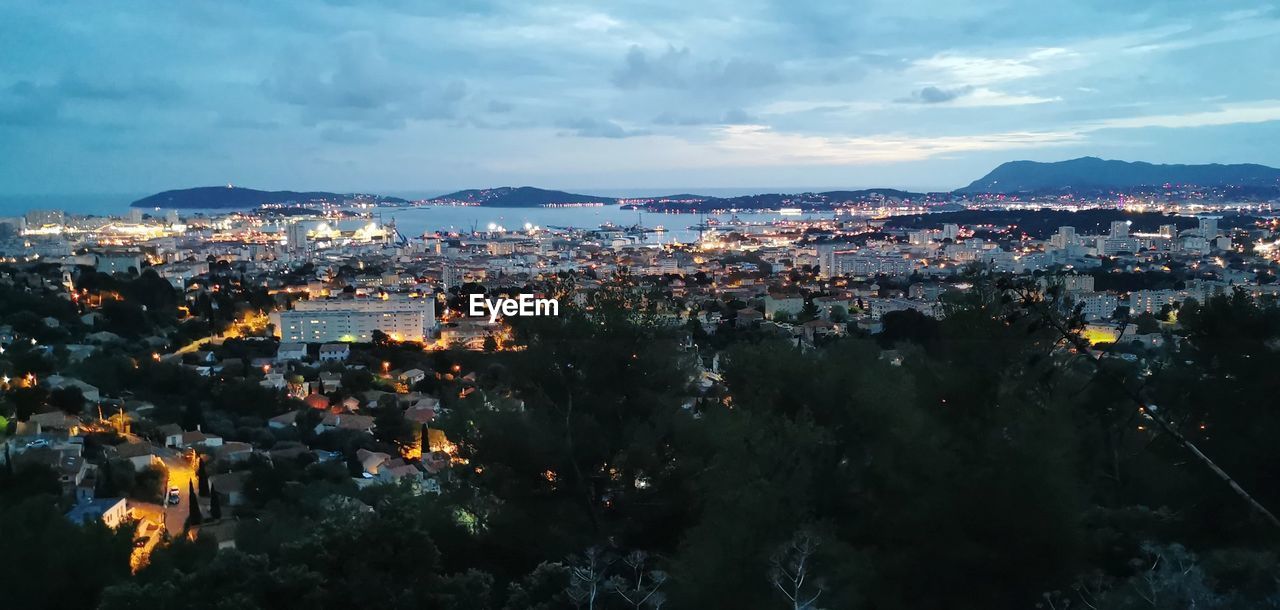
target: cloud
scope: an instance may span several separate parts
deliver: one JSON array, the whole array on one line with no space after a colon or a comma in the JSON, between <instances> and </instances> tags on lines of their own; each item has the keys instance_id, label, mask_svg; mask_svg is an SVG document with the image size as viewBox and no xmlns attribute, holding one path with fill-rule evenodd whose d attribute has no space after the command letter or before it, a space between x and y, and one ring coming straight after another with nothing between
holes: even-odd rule
<instances>
[{"instance_id":1,"label":"cloud","mask_svg":"<svg viewBox=\"0 0 1280 610\"><path fill-rule=\"evenodd\" d=\"M1080 133L1069 131L1031 131L953 136L931 137L901 134L883 134L853 137L836 137L779 133L759 124L722 127L714 144L716 148L732 154L741 161L764 165L781 164L851 164L889 163L914 161L967 152L996 151L1046 147L1080 143L1084 139Z\"/></svg>"},{"instance_id":2,"label":"cloud","mask_svg":"<svg viewBox=\"0 0 1280 610\"><path fill-rule=\"evenodd\" d=\"M330 142L342 144L359 145L375 143L378 139L372 135L370 131L359 129L349 129L344 127L334 126L324 128L320 131L320 135L323 140Z\"/></svg>"},{"instance_id":3,"label":"cloud","mask_svg":"<svg viewBox=\"0 0 1280 610\"><path fill-rule=\"evenodd\" d=\"M408 120L450 119L456 116L459 102L467 95L466 83L460 80L440 82L425 78L413 78L411 67L394 63L386 55L380 40L369 32L352 32L339 37L333 44L289 54L277 60L272 74L262 82L262 89L273 99L303 109L304 123L311 124L327 121L353 122L369 128L399 128Z\"/></svg>"},{"instance_id":4,"label":"cloud","mask_svg":"<svg viewBox=\"0 0 1280 610\"><path fill-rule=\"evenodd\" d=\"M1280 11L1259 0L1081 0L1033 10L1010 11L1011 0L901 2L897 0L726 3L467 0L440 4L413 0L332 0L320 3L205 3L182 9L131 3L27 3L6 12L0 32L0 182L15 192L65 189L130 191L233 175L282 186L396 188L517 180L501 173L519 159L523 180L586 184L568 177L639 184L673 179L672 169L703 160L746 169L694 176L709 186L734 186L735 180L796 185L854 172L822 173L814 168L897 158L929 160L897 172L927 172L930 181L965 181L977 167L1035 147L1102 156L1149 154L1152 162L1235 158L1280 166L1280 148L1265 146L1279 128L1273 65L1256 59L1280 55ZM383 152L377 159L345 150L375 141ZM592 179L606 155L617 175ZM547 138L558 135L554 154L546 151ZM867 175L892 176L884 165ZM777 161L766 173L758 159Z\"/></svg>"},{"instance_id":5,"label":"cloud","mask_svg":"<svg viewBox=\"0 0 1280 610\"><path fill-rule=\"evenodd\" d=\"M1106 129L1166 128L1179 129L1240 124L1249 124L1280 121L1280 100L1264 100L1255 102L1223 104L1214 110L1194 111L1177 114L1166 114L1107 119L1085 123L1081 128L1086 131L1094 131Z\"/></svg>"},{"instance_id":6,"label":"cloud","mask_svg":"<svg viewBox=\"0 0 1280 610\"><path fill-rule=\"evenodd\" d=\"M0 90L0 119L6 124L17 126L33 126L48 125L71 120L79 124L86 124L86 116L71 116L65 108L69 103L118 105L127 104L128 113L135 116L139 107L151 107L156 104L177 101L182 95L182 89L174 82L156 78L109 79L85 77L73 72L68 72L51 81L43 82L20 80Z\"/></svg>"},{"instance_id":7,"label":"cloud","mask_svg":"<svg viewBox=\"0 0 1280 610\"><path fill-rule=\"evenodd\" d=\"M591 138L608 138L615 139L646 135L648 131L628 129L611 120L599 120L591 118L578 118L558 122L556 126L568 130L567 135Z\"/></svg>"},{"instance_id":8,"label":"cloud","mask_svg":"<svg viewBox=\"0 0 1280 610\"><path fill-rule=\"evenodd\" d=\"M970 94L975 89L971 86L966 86L949 89L943 89L933 86L928 86L912 93L911 97L898 100L904 102L909 102L927 104L938 104L952 101L960 97Z\"/></svg>"},{"instance_id":9,"label":"cloud","mask_svg":"<svg viewBox=\"0 0 1280 610\"><path fill-rule=\"evenodd\" d=\"M721 122L727 124L749 124L757 121L757 119L740 108L734 108L726 111L722 116Z\"/></svg>"},{"instance_id":10,"label":"cloud","mask_svg":"<svg viewBox=\"0 0 1280 610\"><path fill-rule=\"evenodd\" d=\"M670 46L661 54L652 57L640 46L632 46L625 56L623 66L614 73L611 81L618 87L624 89L637 89L646 87L676 89L752 89L774 84L781 80L777 67L771 63L743 58L734 58L727 60L694 61L689 49Z\"/></svg>"},{"instance_id":11,"label":"cloud","mask_svg":"<svg viewBox=\"0 0 1280 610\"><path fill-rule=\"evenodd\" d=\"M216 128L255 130L274 130L279 129L283 126L279 121L257 118L249 116L219 115L213 124Z\"/></svg>"},{"instance_id":12,"label":"cloud","mask_svg":"<svg viewBox=\"0 0 1280 610\"><path fill-rule=\"evenodd\" d=\"M900 103L910 103L930 105L943 105L960 108L972 108L1029 105L1060 101L1061 97L1047 97L1031 95L1019 95L1006 93L983 87L966 86L949 89L928 86L913 93L908 97L895 100Z\"/></svg>"},{"instance_id":13,"label":"cloud","mask_svg":"<svg viewBox=\"0 0 1280 610\"><path fill-rule=\"evenodd\" d=\"M116 80L90 79L73 73L65 75L52 86L52 93L60 97L95 100L128 101L144 100L154 102L171 101L181 96L181 90L175 82L154 78L145 78L123 81Z\"/></svg>"},{"instance_id":14,"label":"cloud","mask_svg":"<svg viewBox=\"0 0 1280 610\"><path fill-rule=\"evenodd\" d=\"M1078 53L1065 48L1052 47L1033 49L1008 57L993 57L975 56L951 52L941 53L913 61L910 68L917 72L935 75L938 81L966 86L978 86L1043 76L1077 62Z\"/></svg>"},{"instance_id":15,"label":"cloud","mask_svg":"<svg viewBox=\"0 0 1280 610\"><path fill-rule=\"evenodd\" d=\"M749 114L741 108L731 108L723 113L718 117L706 115L690 114L683 114L671 112L665 112L654 118L652 122L657 125L690 127L694 126L748 124L758 122L758 118Z\"/></svg>"}]
</instances>

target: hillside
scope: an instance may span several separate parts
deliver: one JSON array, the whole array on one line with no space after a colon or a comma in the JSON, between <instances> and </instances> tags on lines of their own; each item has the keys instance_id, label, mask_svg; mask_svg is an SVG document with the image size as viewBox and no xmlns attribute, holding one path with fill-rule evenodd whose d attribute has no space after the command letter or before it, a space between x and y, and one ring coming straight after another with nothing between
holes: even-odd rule
<instances>
[{"instance_id":1,"label":"hillside","mask_svg":"<svg viewBox=\"0 0 1280 610\"><path fill-rule=\"evenodd\" d=\"M558 204L579 204L590 203L611 204L618 203L615 198L570 193L525 186L523 187L501 187L485 189L472 189L455 192L431 199L432 203L462 203L493 207L537 207Z\"/></svg>"},{"instance_id":2,"label":"hillside","mask_svg":"<svg viewBox=\"0 0 1280 610\"><path fill-rule=\"evenodd\" d=\"M361 194L343 194L323 192L267 191L238 187L227 186L223 187L200 187L165 191L132 202L130 207L189 209L197 208L220 209L250 208L265 204L320 202L339 203L350 200L367 200L373 203L388 204L408 203L400 198Z\"/></svg>"},{"instance_id":3,"label":"hillside","mask_svg":"<svg viewBox=\"0 0 1280 610\"><path fill-rule=\"evenodd\" d=\"M1092 191L1173 185L1191 185L1205 187L1239 186L1248 187L1280 187L1280 169L1254 164L1167 165L1099 159L1092 156L1064 161L1048 163L1028 161L1016 161L1003 163L985 176L958 191L962 193L1007 193L1053 191L1088 192Z\"/></svg>"}]
</instances>

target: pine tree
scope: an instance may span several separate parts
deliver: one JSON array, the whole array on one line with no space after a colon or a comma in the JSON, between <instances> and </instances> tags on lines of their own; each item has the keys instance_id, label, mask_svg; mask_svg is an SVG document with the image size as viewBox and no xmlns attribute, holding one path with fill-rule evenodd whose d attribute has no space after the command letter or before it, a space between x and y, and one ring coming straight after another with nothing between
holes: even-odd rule
<instances>
[{"instance_id":1,"label":"pine tree","mask_svg":"<svg viewBox=\"0 0 1280 610\"><path fill-rule=\"evenodd\" d=\"M189 504L189 513L186 525L189 527L203 523L203 516L200 510L195 489L194 482L189 481L189 488L188 492Z\"/></svg>"},{"instance_id":2,"label":"pine tree","mask_svg":"<svg viewBox=\"0 0 1280 610\"><path fill-rule=\"evenodd\" d=\"M210 511L210 518L213 520L219 520L221 517L221 511L219 495L216 493L211 494Z\"/></svg>"},{"instance_id":3,"label":"pine tree","mask_svg":"<svg viewBox=\"0 0 1280 610\"><path fill-rule=\"evenodd\" d=\"M199 495L203 497L209 496L210 492L209 484L204 460L201 458L196 458L199 460L196 475L198 482Z\"/></svg>"}]
</instances>

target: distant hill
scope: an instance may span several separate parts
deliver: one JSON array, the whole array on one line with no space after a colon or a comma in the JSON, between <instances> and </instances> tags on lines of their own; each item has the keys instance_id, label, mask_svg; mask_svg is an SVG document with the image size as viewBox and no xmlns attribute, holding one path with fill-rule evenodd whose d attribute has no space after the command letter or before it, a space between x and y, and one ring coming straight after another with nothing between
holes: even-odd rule
<instances>
[{"instance_id":1,"label":"distant hill","mask_svg":"<svg viewBox=\"0 0 1280 610\"><path fill-rule=\"evenodd\" d=\"M590 203L613 204L618 203L616 198L577 194L525 186L523 187L501 187L486 189L474 189L459 191L431 199L435 203L465 203L491 207L537 207L555 204L577 204Z\"/></svg>"},{"instance_id":2,"label":"distant hill","mask_svg":"<svg viewBox=\"0 0 1280 610\"><path fill-rule=\"evenodd\" d=\"M165 191L132 202L130 207L187 209L196 208L225 209L250 208L265 204L299 204L311 202L339 203L350 200L367 200L373 203L386 204L404 204L406 200L397 198L363 194L341 194L325 192L264 191L246 188L227 186L223 187L200 187Z\"/></svg>"},{"instance_id":3,"label":"distant hill","mask_svg":"<svg viewBox=\"0 0 1280 610\"><path fill-rule=\"evenodd\" d=\"M1163 165L1140 162L1130 162L1084 157L1065 161L1048 163L1028 161L1015 161L1002 164L982 178L959 190L960 193L1010 193L1060 191L1080 192L1162 186L1166 184L1208 187L1238 186L1243 187L1280 187L1280 169L1254 164Z\"/></svg>"}]
</instances>

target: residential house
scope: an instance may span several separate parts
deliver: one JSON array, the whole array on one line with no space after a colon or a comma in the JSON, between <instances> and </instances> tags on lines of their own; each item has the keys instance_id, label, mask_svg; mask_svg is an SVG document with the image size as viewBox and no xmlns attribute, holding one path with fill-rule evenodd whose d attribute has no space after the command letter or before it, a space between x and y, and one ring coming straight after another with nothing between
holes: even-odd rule
<instances>
[{"instance_id":1,"label":"residential house","mask_svg":"<svg viewBox=\"0 0 1280 610\"><path fill-rule=\"evenodd\" d=\"M31 415L20 433L37 435L48 434L65 434L70 437L78 435L81 425L80 419L60 411L52 411Z\"/></svg>"},{"instance_id":2,"label":"residential house","mask_svg":"<svg viewBox=\"0 0 1280 610\"><path fill-rule=\"evenodd\" d=\"M141 471L149 467L158 467L162 464L157 449L152 443L144 441L119 444L115 448L114 458L127 460L132 466L135 471Z\"/></svg>"},{"instance_id":3,"label":"residential house","mask_svg":"<svg viewBox=\"0 0 1280 610\"><path fill-rule=\"evenodd\" d=\"M245 501L244 489L246 480L250 474L247 470L229 473L213 475L209 477L210 491L219 495L219 499L223 507L233 507L242 505Z\"/></svg>"},{"instance_id":4,"label":"residential house","mask_svg":"<svg viewBox=\"0 0 1280 610\"><path fill-rule=\"evenodd\" d=\"M800 313L803 309L805 304L803 296L794 295L769 294L764 297L764 318L773 319L778 313L783 313L794 316Z\"/></svg>"},{"instance_id":5,"label":"residential house","mask_svg":"<svg viewBox=\"0 0 1280 610\"><path fill-rule=\"evenodd\" d=\"M277 430L288 428L296 426L296 422L298 414L298 411L292 411L273 417L268 420L268 427Z\"/></svg>"},{"instance_id":6,"label":"residential house","mask_svg":"<svg viewBox=\"0 0 1280 610\"><path fill-rule=\"evenodd\" d=\"M341 429L352 430L362 432L371 433L374 426L374 418L370 416L366 416L350 414L341 414L327 413L321 422L315 428L315 433L320 434L329 431Z\"/></svg>"},{"instance_id":7,"label":"residential house","mask_svg":"<svg viewBox=\"0 0 1280 610\"><path fill-rule=\"evenodd\" d=\"M400 381L412 386L425 379L426 375L423 370L414 368L403 372L397 377Z\"/></svg>"},{"instance_id":8,"label":"residential house","mask_svg":"<svg viewBox=\"0 0 1280 610\"><path fill-rule=\"evenodd\" d=\"M113 529L126 521L130 517L126 498L120 497L118 498L103 498L77 504L65 516L74 523L83 525L94 522L99 522Z\"/></svg>"},{"instance_id":9,"label":"residential house","mask_svg":"<svg viewBox=\"0 0 1280 610\"><path fill-rule=\"evenodd\" d=\"M235 441L231 441L222 444L214 449L213 453L216 460L234 463L247 461L253 452L253 447L248 443Z\"/></svg>"},{"instance_id":10,"label":"residential house","mask_svg":"<svg viewBox=\"0 0 1280 610\"><path fill-rule=\"evenodd\" d=\"M377 475L382 467L392 459L388 453L370 451L362 448L357 450L356 457L360 463L363 472L369 475Z\"/></svg>"},{"instance_id":11,"label":"residential house","mask_svg":"<svg viewBox=\"0 0 1280 610\"><path fill-rule=\"evenodd\" d=\"M180 425L174 424L167 424L157 427L157 436L160 440L163 446L168 447L178 447L182 441L183 431Z\"/></svg>"},{"instance_id":12,"label":"residential house","mask_svg":"<svg viewBox=\"0 0 1280 610\"><path fill-rule=\"evenodd\" d=\"M341 373L325 371L320 373L319 378L322 393L329 393L334 392L342 387L341 377Z\"/></svg>"},{"instance_id":13,"label":"residential house","mask_svg":"<svg viewBox=\"0 0 1280 610\"><path fill-rule=\"evenodd\" d=\"M223 440L221 436L204 433L199 430L183 432L176 447L180 449L197 448L215 448L223 445Z\"/></svg>"},{"instance_id":14,"label":"residential house","mask_svg":"<svg viewBox=\"0 0 1280 610\"><path fill-rule=\"evenodd\" d=\"M347 360L350 354L350 346L345 343L328 343L321 346L319 352L319 359L324 362L343 361Z\"/></svg>"},{"instance_id":15,"label":"residential house","mask_svg":"<svg viewBox=\"0 0 1280 610\"><path fill-rule=\"evenodd\" d=\"M101 398L99 390L96 386L91 385L78 379L57 375L51 375L45 378L45 381L51 389L61 389L71 387L79 388L86 401L93 403L99 402Z\"/></svg>"},{"instance_id":16,"label":"residential house","mask_svg":"<svg viewBox=\"0 0 1280 610\"><path fill-rule=\"evenodd\" d=\"M284 375L282 373L274 372L269 372L264 375L264 379L258 383L263 387L270 388L276 390L283 390L287 385Z\"/></svg>"},{"instance_id":17,"label":"residential house","mask_svg":"<svg viewBox=\"0 0 1280 610\"><path fill-rule=\"evenodd\" d=\"M307 349L306 344L300 343L281 343L278 348L276 356L276 362L282 362L304 360L307 358Z\"/></svg>"}]
</instances>

